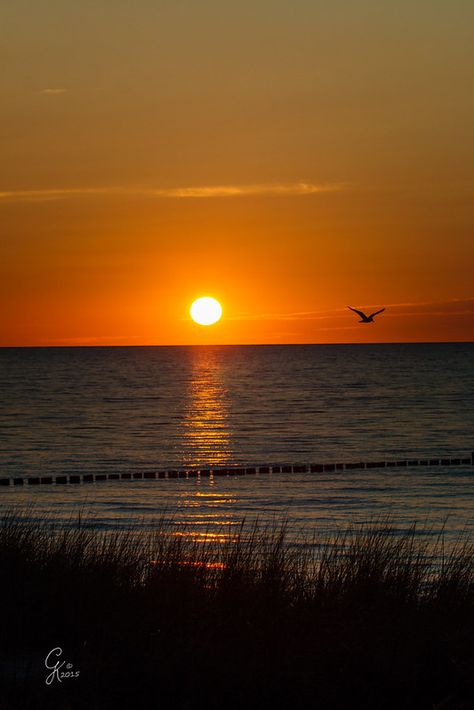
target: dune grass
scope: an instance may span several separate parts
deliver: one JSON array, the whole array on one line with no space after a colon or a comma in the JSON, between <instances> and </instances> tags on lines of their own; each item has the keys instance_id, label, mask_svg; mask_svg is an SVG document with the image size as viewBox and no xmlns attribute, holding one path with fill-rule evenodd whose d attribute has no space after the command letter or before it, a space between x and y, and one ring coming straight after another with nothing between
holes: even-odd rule
<instances>
[{"instance_id":1,"label":"dune grass","mask_svg":"<svg viewBox=\"0 0 474 710\"><path fill-rule=\"evenodd\" d=\"M446 550L442 538L419 537L415 528L402 532L385 519L321 542L300 539L298 545L288 543L288 522L267 526L243 524L221 541L203 542L187 535L164 517L152 529L98 532L80 520L62 527L46 519L32 525L26 512L9 511L0 522L0 598L2 617L0 660L0 709L5 710L54 708L100 710L108 708L157 708L183 710L255 708L409 708L437 710L474 708L474 547L467 538ZM60 645L64 657L81 675L46 686L44 660L48 651Z\"/></svg>"}]
</instances>

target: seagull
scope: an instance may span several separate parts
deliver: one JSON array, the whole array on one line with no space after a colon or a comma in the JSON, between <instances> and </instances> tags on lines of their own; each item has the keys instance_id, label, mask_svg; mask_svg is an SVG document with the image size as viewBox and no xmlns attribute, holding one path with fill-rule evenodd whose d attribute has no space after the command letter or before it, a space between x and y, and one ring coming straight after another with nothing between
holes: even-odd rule
<instances>
[{"instance_id":1,"label":"seagull","mask_svg":"<svg viewBox=\"0 0 474 710\"><path fill-rule=\"evenodd\" d=\"M385 311L385 307L375 312L368 315L361 311L356 309L349 306L348 307L348 308L358 314L361 318L360 323L372 323L375 316Z\"/></svg>"}]
</instances>

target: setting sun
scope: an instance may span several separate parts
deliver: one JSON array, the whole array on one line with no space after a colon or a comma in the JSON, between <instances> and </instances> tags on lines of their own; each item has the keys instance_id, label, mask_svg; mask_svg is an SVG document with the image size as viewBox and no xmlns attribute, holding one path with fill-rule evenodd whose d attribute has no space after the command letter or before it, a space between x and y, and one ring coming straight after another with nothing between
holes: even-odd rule
<instances>
[{"instance_id":1,"label":"setting sun","mask_svg":"<svg viewBox=\"0 0 474 710\"><path fill-rule=\"evenodd\" d=\"M219 302L215 299L211 297L201 297L193 302L190 310L190 314L193 321L200 325L207 326L214 324L219 321L222 315L222 308Z\"/></svg>"}]
</instances>

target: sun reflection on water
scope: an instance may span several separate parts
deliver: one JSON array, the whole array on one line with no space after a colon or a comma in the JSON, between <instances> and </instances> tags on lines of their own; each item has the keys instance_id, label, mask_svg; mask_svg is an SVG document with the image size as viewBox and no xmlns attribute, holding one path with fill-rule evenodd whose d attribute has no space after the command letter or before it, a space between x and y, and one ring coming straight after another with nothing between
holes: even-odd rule
<instances>
[{"instance_id":1,"label":"sun reflection on water","mask_svg":"<svg viewBox=\"0 0 474 710\"><path fill-rule=\"evenodd\" d=\"M232 460L232 451L228 420L229 420L229 399L222 369L222 362L213 350L203 349L195 349L192 353L192 375L188 391L183 423L184 432L183 437L185 460L186 466L214 466L226 464Z\"/></svg>"}]
</instances>

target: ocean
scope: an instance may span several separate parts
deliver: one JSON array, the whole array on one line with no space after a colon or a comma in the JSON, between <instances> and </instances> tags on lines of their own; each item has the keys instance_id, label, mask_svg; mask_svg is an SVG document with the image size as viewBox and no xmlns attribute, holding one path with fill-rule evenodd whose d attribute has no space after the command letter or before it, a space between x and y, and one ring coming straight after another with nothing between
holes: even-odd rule
<instances>
[{"instance_id":1,"label":"ocean","mask_svg":"<svg viewBox=\"0 0 474 710\"><path fill-rule=\"evenodd\" d=\"M0 350L0 477L88 473L135 472L177 468L360 461L470 455L474 445L474 344L422 344L59 348L5 348ZM11 486L0 489L0 508L28 505L28 516L38 519L46 512L65 521L85 509L94 525L109 528L151 521L166 510L178 523L188 523L191 535L218 536L245 518L266 522L286 516L304 530L330 531L388 515L403 526L416 521L436 534L443 526L451 536L473 527L474 477L473 467L429 467L313 473L275 473L244 477L221 477L99 482L79 485Z\"/></svg>"}]
</instances>

